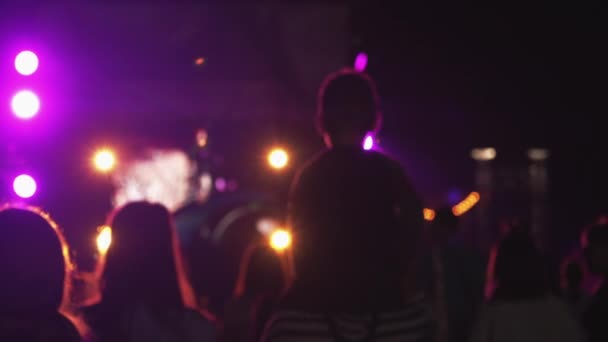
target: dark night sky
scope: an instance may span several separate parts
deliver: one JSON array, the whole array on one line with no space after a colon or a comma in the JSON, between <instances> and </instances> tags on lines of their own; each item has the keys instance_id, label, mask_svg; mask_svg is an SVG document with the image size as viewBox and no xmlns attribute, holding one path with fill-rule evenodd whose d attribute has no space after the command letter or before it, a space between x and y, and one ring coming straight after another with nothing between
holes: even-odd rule
<instances>
[{"instance_id":1,"label":"dark night sky","mask_svg":"<svg viewBox=\"0 0 608 342\"><path fill-rule=\"evenodd\" d=\"M369 72L376 78L384 96L386 121L385 134L393 140L399 135L406 146L424 146L425 164L437 179L447 178L446 184L456 179L471 178L470 167L459 173L454 166L462 163L470 146L496 145L500 157L522 155L527 147L539 146L551 148L552 154L550 168L552 203L559 220L574 224L581 224L606 208L606 167L601 164L606 145L601 142L600 114L606 112L604 103L600 101L602 60L601 53L605 25L598 8L571 5L562 7L507 6L499 7L492 5L469 7L458 5L427 6L421 5L393 7L362 4L355 6L353 29L356 35L354 50L366 50L370 57ZM414 154L413 148L404 148Z\"/></svg>"}]
</instances>

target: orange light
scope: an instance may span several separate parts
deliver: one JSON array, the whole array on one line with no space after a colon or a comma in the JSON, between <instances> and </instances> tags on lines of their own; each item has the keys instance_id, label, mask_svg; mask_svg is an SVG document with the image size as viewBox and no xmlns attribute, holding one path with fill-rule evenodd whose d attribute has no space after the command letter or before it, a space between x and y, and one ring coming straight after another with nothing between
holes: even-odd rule
<instances>
[{"instance_id":1,"label":"orange light","mask_svg":"<svg viewBox=\"0 0 608 342\"><path fill-rule=\"evenodd\" d=\"M98 150L94 155L93 158L93 164L96 170L100 172L105 173L112 171L115 167L117 163L115 153L109 149L106 148Z\"/></svg>"},{"instance_id":2,"label":"orange light","mask_svg":"<svg viewBox=\"0 0 608 342\"><path fill-rule=\"evenodd\" d=\"M460 216L467 212L472 208L479 202L480 198L480 196L478 192L471 192L466 198L459 203L452 207L452 211L455 216Z\"/></svg>"},{"instance_id":3,"label":"orange light","mask_svg":"<svg viewBox=\"0 0 608 342\"><path fill-rule=\"evenodd\" d=\"M285 150L281 148L275 148L270 151L270 152L267 157L267 160L270 166L275 169L279 170L285 168L288 164L289 160L289 156L286 150Z\"/></svg>"},{"instance_id":4,"label":"orange light","mask_svg":"<svg viewBox=\"0 0 608 342\"><path fill-rule=\"evenodd\" d=\"M429 221L433 221L436 215L435 211L433 209L425 208L424 207L423 212L424 220Z\"/></svg>"},{"instance_id":5,"label":"orange light","mask_svg":"<svg viewBox=\"0 0 608 342\"><path fill-rule=\"evenodd\" d=\"M96 241L97 248L100 255L105 255L107 252L112 242L112 232L111 227L107 226L103 226L99 229Z\"/></svg>"},{"instance_id":6,"label":"orange light","mask_svg":"<svg viewBox=\"0 0 608 342\"><path fill-rule=\"evenodd\" d=\"M276 229L270 236L270 245L276 252L281 252L287 249L291 246L292 241L292 237L290 232L286 230L282 229Z\"/></svg>"}]
</instances>

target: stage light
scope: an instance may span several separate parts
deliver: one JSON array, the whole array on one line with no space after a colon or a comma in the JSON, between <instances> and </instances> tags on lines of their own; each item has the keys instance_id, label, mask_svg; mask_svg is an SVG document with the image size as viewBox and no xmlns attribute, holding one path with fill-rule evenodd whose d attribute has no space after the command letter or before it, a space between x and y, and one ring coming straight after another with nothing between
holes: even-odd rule
<instances>
[{"instance_id":1,"label":"stage light","mask_svg":"<svg viewBox=\"0 0 608 342\"><path fill-rule=\"evenodd\" d=\"M26 120L34 117L38 112L40 108L40 103L39 99L37 95L31 91L27 90L22 90L15 94L12 99L11 103L11 107L14 113L18 118Z\"/></svg>"},{"instance_id":2,"label":"stage light","mask_svg":"<svg viewBox=\"0 0 608 342\"><path fill-rule=\"evenodd\" d=\"M206 59L203 57L199 57L195 59L194 64L198 66L202 66L204 63L205 65Z\"/></svg>"},{"instance_id":3,"label":"stage light","mask_svg":"<svg viewBox=\"0 0 608 342\"><path fill-rule=\"evenodd\" d=\"M111 227L107 226L103 226L98 230L98 234L96 239L96 243L98 251L100 255L105 255L107 252L112 242L112 232Z\"/></svg>"},{"instance_id":4,"label":"stage light","mask_svg":"<svg viewBox=\"0 0 608 342\"><path fill-rule=\"evenodd\" d=\"M471 156L474 160L481 161L489 161L495 159L497 153L495 149L491 147L486 147L488 148L476 148L471 151Z\"/></svg>"},{"instance_id":5,"label":"stage light","mask_svg":"<svg viewBox=\"0 0 608 342\"><path fill-rule=\"evenodd\" d=\"M37 187L36 181L29 175L25 174L21 174L14 179L13 184L13 189L16 194L20 197L25 199L32 197L36 193Z\"/></svg>"},{"instance_id":6,"label":"stage light","mask_svg":"<svg viewBox=\"0 0 608 342\"><path fill-rule=\"evenodd\" d=\"M271 218L265 217L263 217L258 220L256 224L256 229L257 227L258 232L266 236L270 236L272 233L276 231L279 226L279 223L275 220Z\"/></svg>"},{"instance_id":7,"label":"stage light","mask_svg":"<svg viewBox=\"0 0 608 342\"><path fill-rule=\"evenodd\" d=\"M531 160L536 161L543 161L549 158L549 151L545 149L539 148L532 148L527 151L528 158Z\"/></svg>"},{"instance_id":8,"label":"stage light","mask_svg":"<svg viewBox=\"0 0 608 342\"><path fill-rule=\"evenodd\" d=\"M14 62L15 70L22 75L27 76L31 75L37 71L39 64L39 60L37 56L34 52L30 51L21 51L16 57Z\"/></svg>"},{"instance_id":9,"label":"stage light","mask_svg":"<svg viewBox=\"0 0 608 342\"><path fill-rule=\"evenodd\" d=\"M433 209L425 208L423 210L423 216L426 221L433 221L436 215L435 211Z\"/></svg>"},{"instance_id":10,"label":"stage light","mask_svg":"<svg viewBox=\"0 0 608 342\"><path fill-rule=\"evenodd\" d=\"M220 192L224 192L225 191L227 187L227 183L225 179L220 177L215 179L215 186L216 190Z\"/></svg>"},{"instance_id":11,"label":"stage light","mask_svg":"<svg viewBox=\"0 0 608 342\"><path fill-rule=\"evenodd\" d=\"M288 154L284 149L280 148L274 148L268 155L267 160L270 166L273 168L278 170L286 167L289 161L289 158Z\"/></svg>"},{"instance_id":12,"label":"stage light","mask_svg":"<svg viewBox=\"0 0 608 342\"><path fill-rule=\"evenodd\" d=\"M354 64L354 68L356 71L363 72L366 68L368 61L368 57L366 53L362 52L361 52L356 56Z\"/></svg>"},{"instance_id":13,"label":"stage light","mask_svg":"<svg viewBox=\"0 0 608 342\"><path fill-rule=\"evenodd\" d=\"M110 172L115 168L116 164L116 158L114 152L108 149L100 149L94 154L93 159L93 163L96 170L103 173Z\"/></svg>"},{"instance_id":14,"label":"stage light","mask_svg":"<svg viewBox=\"0 0 608 342\"><path fill-rule=\"evenodd\" d=\"M292 237L290 232L286 230L282 229L276 229L270 236L270 246L276 251L281 252L287 249L291 246L292 241Z\"/></svg>"},{"instance_id":15,"label":"stage light","mask_svg":"<svg viewBox=\"0 0 608 342\"><path fill-rule=\"evenodd\" d=\"M207 144L208 140L208 134L205 129L201 129L197 131L196 138L197 144L200 148L204 148Z\"/></svg>"},{"instance_id":16,"label":"stage light","mask_svg":"<svg viewBox=\"0 0 608 342\"><path fill-rule=\"evenodd\" d=\"M455 216L460 216L467 212L471 209L479 202L480 198L480 197L479 193L475 192L471 192L466 198L456 205L452 207L452 211Z\"/></svg>"},{"instance_id":17,"label":"stage light","mask_svg":"<svg viewBox=\"0 0 608 342\"><path fill-rule=\"evenodd\" d=\"M363 142L363 149L366 150L371 150L374 146L374 139L373 135L369 134L367 134Z\"/></svg>"}]
</instances>

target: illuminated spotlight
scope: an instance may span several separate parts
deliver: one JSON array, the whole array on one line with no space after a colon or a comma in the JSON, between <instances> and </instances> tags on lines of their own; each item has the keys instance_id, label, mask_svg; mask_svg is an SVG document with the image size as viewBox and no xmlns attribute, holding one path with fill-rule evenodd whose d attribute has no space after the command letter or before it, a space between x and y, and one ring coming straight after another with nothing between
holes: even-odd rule
<instances>
[{"instance_id":1,"label":"illuminated spotlight","mask_svg":"<svg viewBox=\"0 0 608 342\"><path fill-rule=\"evenodd\" d=\"M472 192L463 200L452 208L452 211L455 216L460 216L467 212L472 208L478 203L480 199L480 195L476 192Z\"/></svg>"},{"instance_id":2,"label":"illuminated spotlight","mask_svg":"<svg viewBox=\"0 0 608 342\"><path fill-rule=\"evenodd\" d=\"M368 61L368 57L366 53L362 52L361 52L357 54L357 55L354 62L354 69L359 72L363 72L366 68Z\"/></svg>"},{"instance_id":3,"label":"illuminated spotlight","mask_svg":"<svg viewBox=\"0 0 608 342\"><path fill-rule=\"evenodd\" d=\"M371 150L374 146L374 139L373 135L369 134L364 138L363 145L363 149L366 150Z\"/></svg>"},{"instance_id":4,"label":"illuminated spotlight","mask_svg":"<svg viewBox=\"0 0 608 342\"><path fill-rule=\"evenodd\" d=\"M14 179L13 184L13 189L16 194L20 197L25 199L31 197L35 194L37 190L37 186L36 182L32 176L25 174L21 174Z\"/></svg>"},{"instance_id":5,"label":"illuminated spotlight","mask_svg":"<svg viewBox=\"0 0 608 342\"><path fill-rule=\"evenodd\" d=\"M531 160L536 161L543 161L549 158L549 151L545 149L539 148L532 148L527 151L528 158Z\"/></svg>"},{"instance_id":6,"label":"illuminated spotlight","mask_svg":"<svg viewBox=\"0 0 608 342\"><path fill-rule=\"evenodd\" d=\"M282 169L286 167L289 161L289 157L287 152L284 149L280 148L274 148L268 155L267 160L270 166L275 169Z\"/></svg>"},{"instance_id":7,"label":"illuminated spotlight","mask_svg":"<svg viewBox=\"0 0 608 342\"><path fill-rule=\"evenodd\" d=\"M203 57L199 57L194 60L194 64L198 66L202 66L204 63L205 65L206 59Z\"/></svg>"},{"instance_id":8,"label":"illuminated spotlight","mask_svg":"<svg viewBox=\"0 0 608 342\"><path fill-rule=\"evenodd\" d=\"M34 92L27 90L22 90L15 94L12 99L11 103L11 107L14 113L18 118L26 120L34 117L38 112L40 108L40 102L38 96Z\"/></svg>"},{"instance_id":9,"label":"illuminated spotlight","mask_svg":"<svg viewBox=\"0 0 608 342\"><path fill-rule=\"evenodd\" d=\"M208 134L206 130L202 129L201 129L197 131L196 136L197 145L201 148L205 147L207 145L208 139Z\"/></svg>"},{"instance_id":10,"label":"illuminated spotlight","mask_svg":"<svg viewBox=\"0 0 608 342\"><path fill-rule=\"evenodd\" d=\"M110 172L115 168L116 164L116 157L113 151L106 149L101 149L94 153L93 160L93 164L95 169L103 173Z\"/></svg>"},{"instance_id":11,"label":"illuminated spotlight","mask_svg":"<svg viewBox=\"0 0 608 342\"><path fill-rule=\"evenodd\" d=\"M14 66L18 73L22 75L27 76L31 75L37 71L39 64L39 60L37 56L34 52L30 51L22 51L15 57Z\"/></svg>"},{"instance_id":12,"label":"illuminated spotlight","mask_svg":"<svg viewBox=\"0 0 608 342\"><path fill-rule=\"evenodd\" d=\"M495 159L497 154L495 149L491 147L486 147L488 148L476 148L471 151L471 156L474 160L481 161L489 161Z\"/></svg>"},{"instance_id":13,"label":"illuminated spotlight","mask_svg":"<svg viewBox=\"0 0 608 342\"><path fill-rule=\"evenodd\" d=\"M423 210L423 216L425 221L433 221L435 218L436 214L434 210L433 209L425 208Z\"/></svg>"},{"instance_id":14,"label":"illuminated spotlight","mask_svg":"<svg viewBox=\"0 0 608 342\"><path fill-rule=\"evenodd\" d=\"M217 191L222 192L226 191L227 185L227 181L223 178L219 177L221 178L216 178L215 183L215 187Z\"/></svg>"},{"instance_id":15,"label":"illuminated spotlight","mask_svg":"<svg viewBox=\"0 0 608 342\"><path fill-rule=\"evenodd\" d=\"M282 229L276 229L270 236L270 245L275 251L281 252L287 249L291 246L292 240L291 233L286 230Z\"/></svg>"},{"instance_id":16,"label":"illuminated spotlight","mask_svg":"<svg viewBox=\"0 0 608 342\"><path fill-rule=\"evenodd\" d=\"M105 255L107 252L112 242L112 232L111 227L107 226L103 226L99 228L97 237L96 238L96 244L98 251L100 255Z\"/></svg>"}]
</instances>

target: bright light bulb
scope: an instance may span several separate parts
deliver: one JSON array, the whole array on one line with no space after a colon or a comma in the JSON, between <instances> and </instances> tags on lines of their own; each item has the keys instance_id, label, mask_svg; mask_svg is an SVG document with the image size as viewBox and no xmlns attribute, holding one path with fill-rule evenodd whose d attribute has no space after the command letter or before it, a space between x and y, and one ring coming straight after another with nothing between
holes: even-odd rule
<instances>
[{"instance_id":1,"label":"bright light bulb","mask_svg":"<svg viewBox=\"0 0 608 342\"><path fill-rule=\"evenodd\" d=\"M37 56L34 52L30 51L21 51L16 57L14 63L15 69L22 75L27 76L31 75L37 71L39 64L39 60Z\"/></svg>"},{"instance_id":2,"label":"bright light bulb","mask_svg":"<svg viewBox=\"0 0 608 342\"><path fill-rule=\"evenodd\" d=\"M105 255L107 252L112 242L112 231L110 227L108 226L102 226L100 229L96 239L96 243L98 251L101 255Z\"/></svg>"},{"instance_id":3,"label":"bright light bulb","mask_svg":"<svg viewBox=\"0 0 608 342\"><path fill-rule=\"evenodd\" d=\"M25 174L23 174L16 177L13 182L13 189L16 194L20 197L25 199L31 197L35 194L37 190L37 186L36 182L32 176Z\"/></svg>"},{"instance_id":4,"label":"bright light bulb","mask_svg":"<svg viewBox=\"0 0 608 342\"><path fill-rule=\"evenodd\" d=\"M93 161L94 166L98 171L103 172L108 172L114 169L116 165L116 158L114 152L108 149L101 149L94 154Z\"/></svg>"},{"instance_id":5,"label":"bright light bulb","mask_svg":"<svg viewBox=\"0 0 608 342\"><path fill-rule=\"evenodd\" d=\"M34 117L38 112L40 108L40 102L38 96L34 92L27 90L22 90L14 95L11 101L11 107L14 113L18 118L26 120Z\"/></svg>"},{"instance_id":6,"label":"bright light bulb","mask_svg":"<svg viewBox=\"0 0 608 342\"><path fill-rule=\"evenodd\" d=\"M270 239L270 246L275 250L281 252L287 249L291 246L292 240L291 233L286 230L281 229L277 229L271 234Z\"/></svg>"},{"instance_id":7,"label":"bright light bulb","mask_svg":"<svg viewBox=\"0 0 608 342\"><path fill-rule=\"evenodd\" d=\"M289 157L287 152L284 149L280 148L274 148L268 155L267 159L270 166L275 169L282 169L286 167L289 161Z\"/></svg>"}]
</instances>

